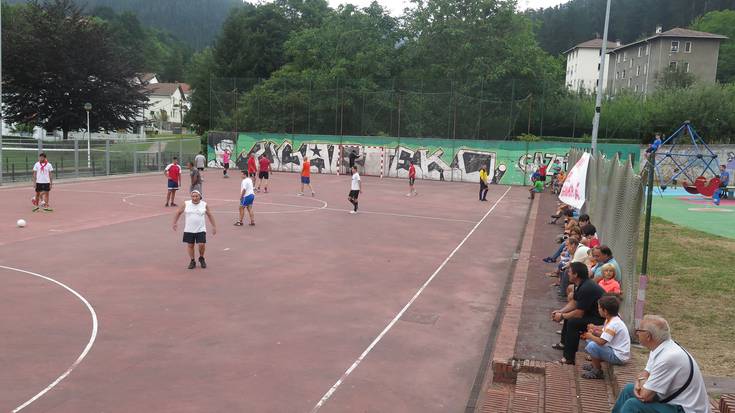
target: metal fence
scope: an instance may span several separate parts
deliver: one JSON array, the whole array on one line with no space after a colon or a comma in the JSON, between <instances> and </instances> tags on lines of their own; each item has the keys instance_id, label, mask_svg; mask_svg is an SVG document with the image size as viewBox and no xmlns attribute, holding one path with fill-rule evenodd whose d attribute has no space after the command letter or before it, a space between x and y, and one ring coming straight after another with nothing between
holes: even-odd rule
<instances>
[{"instance_id":1,"label":"metal fence","mask_svg":"<svg viewBox=\"0 0 735 413\"><path fill-rule=\"evenodd\" d=\"M621 161L618 157L608 158L598 154L590 159L587 177L586 201L583 207L583 212L588 213L597 229L601 242L610 247L623 272L623 280L622 284L623 298L621 313L628 326L634 326L634 315L638 286L637 255L641 215L644 203L645 176L637 175L629 161ZM572 150L569 155L569 165L575 165L584 152L578 150Z\"/></svg>"},{"instance_id":2,"label":"metal fence","mask_svg":"<svg viewBox=\"0 0 735 413\"><path fill-rule=\"evenodd\" d=\"M209 129L221 131L250 131L278 133L358 136L381 136L456 139L508 140L525 133L538 136L580 138L591 133L594 110L594 95L566 93L558 83L530 82L510 80L501 84L488 84L482 80L424 79L385 79L381 81L366 79L301 79L211 78L209 92ZM644 137L643 98L616 111L603 112L599 139L638 141Z\"/></svg>"},{"instance_id":3,"label":"metal fence","mask_svg":"<svg viewBox=\"0 0 735 413\"><path fill-rule=\"evenodd\" d=\"M25 137L5 137L1 141L0 154L2 174L0 184L28 181L31 179L33 166L37 160L39 153L44 152L54 168L54 179L100 176L160 171L176 156L183 163L190 161L201 149L200 138L182 137L141 141L91 140L88 148L86 140L43 141Z\"/></svg>"}]
</instances>

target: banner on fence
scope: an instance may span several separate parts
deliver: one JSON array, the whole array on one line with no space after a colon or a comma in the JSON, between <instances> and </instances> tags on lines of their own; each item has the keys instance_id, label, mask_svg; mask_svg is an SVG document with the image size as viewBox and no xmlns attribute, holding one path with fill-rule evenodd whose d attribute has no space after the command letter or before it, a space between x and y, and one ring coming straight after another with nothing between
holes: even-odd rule
<instances>
[{"instance_id":1,"label":"banner on fence","mask_svg":"<svg viewBox=\"0 0 735 413\"><path fill-rule=\"evenodd\" d=\"M568 173L563 185L559 196L559 200L564 203L578 209L581 209L585 201L587 173L590 159L590 154L585 152Z\"/></svg>"}]
</instances>

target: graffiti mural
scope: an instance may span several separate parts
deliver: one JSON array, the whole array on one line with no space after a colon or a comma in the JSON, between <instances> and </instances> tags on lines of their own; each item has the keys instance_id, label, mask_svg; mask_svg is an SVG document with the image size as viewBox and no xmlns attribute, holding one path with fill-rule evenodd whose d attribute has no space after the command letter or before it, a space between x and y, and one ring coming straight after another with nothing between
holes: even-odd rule
<instances>
[{"instance_id":1,"label":"graffiti mural","mask_svg":"<svg viewBox=\"0 0 735 413\"><path fill-rule=\"evenodd\" d=\"M214 132L209 134L209 167L221 167L223 150L231 147L233 155L231 162L241 169L246 167L247 157L251 154L269 157L273 170L289 172L300 172L305 156L310 159L312 173L337 174L347 174L352 165L356 165L362 174L407 179L410 162L415 165L418 179L427 179L443 181L478 182L480 168L485 167L489 172L492 184L527 184L531 174L543 164L549 165L559 158L563 167L567 168L567 154L571 147L569 143L551 142L483 141L424 138L405 138L371 137L304 135L289 135L270 133L242 133L238 134ZM636 145L600 145L600 150L605 153L640 156L640 147Z\"/></svg>"}]
</instances>

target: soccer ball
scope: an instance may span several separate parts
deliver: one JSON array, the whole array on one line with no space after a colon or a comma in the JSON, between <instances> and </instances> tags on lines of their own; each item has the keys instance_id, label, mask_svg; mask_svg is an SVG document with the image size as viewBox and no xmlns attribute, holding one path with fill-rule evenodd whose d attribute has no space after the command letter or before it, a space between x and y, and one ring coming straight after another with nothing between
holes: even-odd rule
<instances>
[{"instance_id":1,"label":"soccer ball","mask_svg":"<svg viewBox=\"0 0 735 413\"><path fill-rule=\"evenodd\" d=\"M17 222L17 226L20 228L22 228L26 226L26 221L23 219L18 219Z\"/></svg>"}]
</instances>

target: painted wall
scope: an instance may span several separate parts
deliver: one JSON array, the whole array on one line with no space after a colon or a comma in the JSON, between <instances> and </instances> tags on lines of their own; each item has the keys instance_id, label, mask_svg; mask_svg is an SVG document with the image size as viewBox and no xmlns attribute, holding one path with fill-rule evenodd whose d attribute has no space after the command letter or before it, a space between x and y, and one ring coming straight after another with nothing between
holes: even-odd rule
<instances>
[{"instance_id":1,"label":"painted wall","mask_svg":"<svg viewBox=\"0 0 735 413\"><path fill-rule=\"evenodd\" d=\"M226 148L232 152L231 167L245 168L248 155L253 152L257 157L264 154L272 161L272 169L280 171L300 171L304 156L310 157L312 173L344 174L348 171L350 154L354 151L357 156L356 163L360 172L367 175L398 177L408 177L409 161L413 160L418 178L451 181L479 182L479 171L482 166L488 167L493 183L514 184L527 184L531 174L542 164L549 164L559 157L566 169L567 154L572 145L568 143L552 142L537 142L462 140L412 138L309 135L296 135L265 133L251 133L209 132L209 167L222 167L222 154ZM599 146L602 152L612 156L617 153L626 160L632 155L635 160L639 159L640 149L638 145L612 145L604 144ZM586 147L575 143L574 147Z\"/></svg>"}]
</instances>

